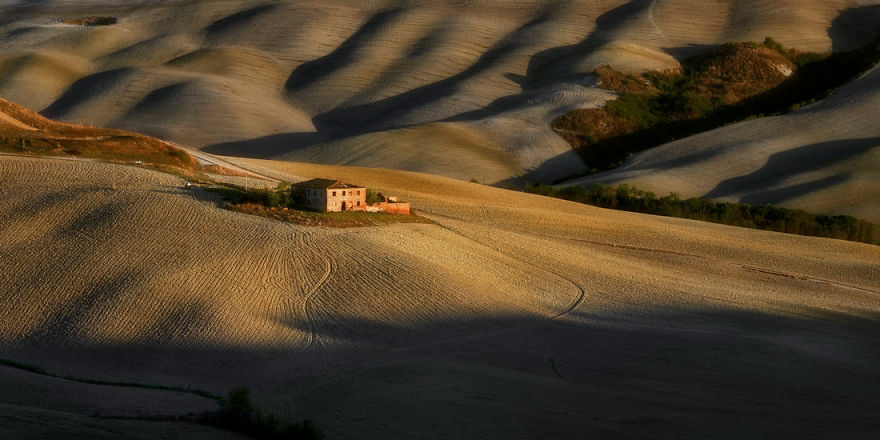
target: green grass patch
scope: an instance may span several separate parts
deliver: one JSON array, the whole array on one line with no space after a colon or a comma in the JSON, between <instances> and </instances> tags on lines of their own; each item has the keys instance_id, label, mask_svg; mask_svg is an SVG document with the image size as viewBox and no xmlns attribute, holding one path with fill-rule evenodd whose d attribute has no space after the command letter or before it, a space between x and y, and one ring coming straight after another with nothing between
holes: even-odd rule
<instances>
[{"instance_id":1,"label":"green grass patch","mask_svg":"<svg viewBox=\"0 0 880 440\"><path fill-rule=\"evenodd\" d=\"M192 173L198 168L197 161L185 151L172 147L157 140L137 135L117 135L99 136L95 139L75 139L53 138L39 131L23 131L19 133L8 133L4 136L0 136L0 152L39 156L67 156L121 163L141 162L151 166L174 167Z\"/></svg>"},{"instance_id":2,"label":"green grass patch","mask_svg":"<svg viewBox=\"0 0 880 440\"><path fill-rule=\"evenodd\" d=\"M526 186L526 192L568 200L605 208L665 216L691 219L736 226L808 236L832 238L878 245L876 225L847 215L833 215L817 214L797 209L792 209L766 204L759 205L719 202L704 198L692 198L683 200L675 193L658 198L654 193L638 189L628 185L612 186L597 184L589 189L577 186L558 188L544 185Z\"/></svg>"},{"instance_id":3,"label":"green grass patch","mask_svg":"<svg viewBox=\"0 0 880 440\"><path fill-rule=\"evenodd\" d=\"M259 216L301 225L331 227L337 228L378 226L401 223L432 223L431 221L414 213L408 215L394 214L381 212L375 213L360 211L332 212L323 212L299 209L297 201L292 195L290 182L282 182L274 189L246 189L236 186L228 185L211 187L207 190L219 194L223 199L221 206L226 209L241 213ZM377 200L375 190L368 189L367 194L368 204L371 197Z\"/></svg>"}]
</instances>

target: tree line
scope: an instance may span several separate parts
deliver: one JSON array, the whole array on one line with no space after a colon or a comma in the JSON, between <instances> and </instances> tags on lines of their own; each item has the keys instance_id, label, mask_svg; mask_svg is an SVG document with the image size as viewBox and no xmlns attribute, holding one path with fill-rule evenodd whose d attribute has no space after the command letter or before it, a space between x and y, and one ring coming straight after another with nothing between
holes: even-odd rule
<instances>
[{"instance_id":1,"label":"tree line","mask_svg":"<svg viewBox=\"0 0 880 440\"><path fill-rule=\"evenodd\" d=\"M875 224L847 215L835 215L817 214L798 209L791 209L768 204L753 205L738 203L718 202L705 198L694 198L682 199L676 192L659 198L652 192L638 189L629 185L609 186L599 183L587 189L579 186L573 186L558 188L545 185L530 185L525 188L526 192L568 200L600 207L649 214L698 220L722 224L801 235L832 238L874 244L878 243L875 237Z\"/></svg>"}]
</instances>

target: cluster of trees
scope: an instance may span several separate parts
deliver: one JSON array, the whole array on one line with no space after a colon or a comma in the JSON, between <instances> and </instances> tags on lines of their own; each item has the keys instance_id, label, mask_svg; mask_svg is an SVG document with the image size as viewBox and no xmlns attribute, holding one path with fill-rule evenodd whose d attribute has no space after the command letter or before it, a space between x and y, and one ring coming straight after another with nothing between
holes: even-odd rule
<instances>
[{"instance_id":1,"label":"cluster of trees","mask_svg":"<svg viewBox=\"0 0 880 440\"><path fill-rule=\"evenodd\" d=\"M828 215L811 213L801 210L785 208L766 204L760 205L752 205L723 202L719 203L705 198L692 198L683 200L675 193L660 198L651 192L638 189L628 185L612 186L597 184L588 189L577 186L558 188L542 185L526 186L526 192L559 198L600 207L672 217L686 218L730 225L802 235L824 237L869 243L875 243L873 224L847 215Z\"/></svg>"},{"instance_id":2,"label":"cluster of trees","mask_svg":"<svg viewBox=\"0 0 880 440\"><path fill-rule=\"evenodd\" d=\"M608 69L604 76L614 77L610 83L628 85L617 90L621 95L601 109L575 110L555 120L552 125L577 151L593 172L615 168L636 152L742 120L786 113L828 95L880 61L880 38L860 49L828 55L800 52L785 48L769 36L763 43L728 43L685 61L681 73L652 71L638 78ZM780 84L770 82L763 84L760 76L749 79L750 66L743 60L740 72L720 72L707 66L737 59L737 53L744 48L755 48L762 46L770 49L789 59L796 67L796 73ZM722 88L733 87L744 99L729 104L718 93L718 82ZM596 123L629 127L622 132L612 132L605 136L599 135L603 130ZM727 74L743 76L737 82L727 78Z\"/></svg>"},{"instance_id":3,"label":"cluster of trees","mask_svg":"<svg viewBox=\"0 0 880 440\"><path fill-rule=\"evenodd\" d=\"M212 188L211 190L222 194L226 202L233 204L244 204L251 203L268 207L294 207L298 203L295 192L291 192L291 183L282 181L273 189L246 189L238 187L228 187Z\"/></svg>"},{"instance_id":4,"label":"cluster of trees","mask_svg":"<svg viewBox=\"0 0 880 440\"><path fill-rule=\"evenodd\" d=\"M239 388L230 392L228 399L221 399L221 408L206 420L211 424L242 433L258 439L273 440L319 440L324 438L323 434L309 419L296 423L288 423L273 415L264 413L252 405L248 388Z\"/></svg>"}]
</instances>

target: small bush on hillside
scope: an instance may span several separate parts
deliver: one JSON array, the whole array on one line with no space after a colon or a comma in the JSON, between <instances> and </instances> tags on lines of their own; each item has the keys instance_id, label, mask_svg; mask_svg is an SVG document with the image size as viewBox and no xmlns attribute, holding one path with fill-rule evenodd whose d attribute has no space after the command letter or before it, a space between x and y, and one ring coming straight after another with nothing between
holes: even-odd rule
<instances>
[{"instance_id":1,"label":"small bush on hillside","mask_svg":"<svg viewBox=\"0 0 880 440\"><path fill-rule=\"evenodd\" d=\"M799 67L797 68L802 68L808 65L819 62L827 58L826 56L818 53L806 52L808 53L804 53L798 54L791 60Z\"/></svg>"},{"instance_id":2,"label":"small bush on hillside","mask_svg":"<svg viewBox=\"0 0 880 440\"><path fill-rule=\"evenodd\" d=\"M652 127L659 123L661 119L661 106L657 98L652 96L630 93L626 93L621 95L618 99L608 102L605 108L610 112L620 117L636 122L640 128L645 129Z\"/></svg>"},{"instance_id":3,"label":"small bush on hillside","mask_svg":"<svg viewBox=\"0 0 880 440\"><path fill-rule=\"evenodd\" d=\"M114 25L118 23L118 19L116 17L96 16L89 16L85 17L79 17L66 19L61 22L65 24L88 26L110 26Z\"/></svg>"},{"instance_id":4,"label":"small bush on hillside","mask_svg":"<svg viewBox=\"0 0 880 440\"><path fill-rule=\"evenodd\" d=\"M372 204L379 203L380 201L379 199L377 190L373 188L367 188L366 191L366 203L371 205Z\"/></svg>"},{"instance_id":5,"label":"small bush on hillside","mask_svg":"<svg viewBox=\"0 0 880 440\"><path fill-rule=\"evenodd\" d=\"M252 203L268 207L292 207L295 203L295 195L291 192L291 183L282 181L277 185L275 189L245 189L238 187L227 187L213 188L210 190L222 194L224 199L229 203L236 204Z\"/></svg>"},{"instance_id":6,"label":"small bush on hillside","mask_svg":"<svg viewBox=\"0 0 880 440\"><path fill-rule=\"evenodd\" d=\"M237 388L229 393L229 398L221 400L221 407L216 413L209 417L208 421L212 424L248 435L258 439L275 440L319 440L324 438L323 433L309 420L291 424L273 415L264 413L252 405L248 388Z\"/></svg>"},{"instance_id":7,"label":"small bush on hillside","mask_svg":"<svg viewBox=\"0 0 880 440\"><path fill-rule=\"evenodd\" d=\"M763 46L764 46L773 50L781 54L787 54L786 50L783 45L778 42L769 36L764 39Z\"/></svg>"}]
</instances>

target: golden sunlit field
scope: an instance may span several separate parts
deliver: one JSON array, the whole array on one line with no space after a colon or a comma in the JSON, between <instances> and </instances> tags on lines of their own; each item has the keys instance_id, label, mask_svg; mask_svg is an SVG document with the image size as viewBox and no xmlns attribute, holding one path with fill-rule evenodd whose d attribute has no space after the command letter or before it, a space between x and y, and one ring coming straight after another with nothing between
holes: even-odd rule
<instances>
[{"instance_id":1,"label":"golden sunlit field","mask_svg":"<svg viewBox=\"0 0 880 440\"><path fill-rule=\"evenodd\" d=\"M311 419L327 439L876 438L880 423L880 246L609 210L503 188L524 182L558 184L628 183L657 192L791 207L880 221L878 75L876 67L824 99L790 113L733 124L639 153L616 169L583 177L588 167L549 124L568 110L600 107L617 94L598 88L594 69L607 64L624 72L679 68L682 59L727 41L762 41L767 35L794 49L822 52L850 50L873 40L879 13L876 1L839 0L473 1L122 1L51 0L0 4L0 99L0 111L0 136L8 144L0 163L0 438L163 439L253 438L206 422L230 391L246 386L255 407L288 423ZM208 184L186 185L196 168L218 182L252 188L323 177L362 185L411 203L420 218L397 222L292 222L229 210ZM83 143L75 155L64 148L63 138ZM22 146L53 145L36 156Z\"/></svg>"},{"instance_id":2,"label":"golden sunlit field","mask_svg":"<svg viewBox=\"0 0 880 440\"><path fill-rule=\"evenodd\" d=\"M606 210L433 176L400 172L265 161L234 161L241 166L276 176L341 176L403 196L435 223L340 229L302 226L221 210L210 193L184 188L180 179L145 169L81 161L2 157L3 300L2 356L78 377L179 386L222 394L237 386L248 386L261 406L286 417L314 419L330 437L494 437L574 436L582 432L605 436L662 435L739 436L867 432L874 423L880 247L794 236ZM12 395L5 401L23 412L31 407ZM840 421L832 430L816 411Z\"/></svg>"}]
</instances>

